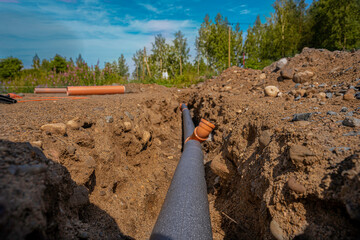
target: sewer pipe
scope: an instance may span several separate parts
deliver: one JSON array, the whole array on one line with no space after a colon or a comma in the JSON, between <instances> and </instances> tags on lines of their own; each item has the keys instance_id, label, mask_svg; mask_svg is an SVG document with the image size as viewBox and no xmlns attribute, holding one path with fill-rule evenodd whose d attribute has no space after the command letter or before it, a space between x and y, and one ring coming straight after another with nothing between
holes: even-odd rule
<instances>
[{"instance_id":1,"label":"sewer pipe","mask_svg":"<svg viewBox=\"0 0 360 240\"><path fill-rule=\"evenodd\" d=\"M56 93L66 93L67 91L67 89L65 88L35 88L34 91L35 94L39 94Z\"/></svg>"},{"instance_id":2,"label":"sewer pipe","mask_svg":"<svg viewBox=\"0 0 360 240\"><path fill-rule=\"evenodd\" d=\"M205 173L203 161L203 155L200 142L194 139L190 139L184 143L184 149L180 160L176 169L170 186L156 223L149 240L178 240L182 239L191 240L205 240L212 239L212 234L207 193L207 187L205 179ZM195 128L188 109L186 105L182 103L181 107L183 120L183 131L184 139L188 139L193 133Z\"/></svg>"},{"instance_id":3,"label":"sewer pipe","mask_svg":"<svg viewBox=\"0 0 360 240\"><path fill-rule=\"evenodd\" d=\"M125 93L125 86L71 86L67 87L67 94L68 96L77 95L96 95L115 94L121 94Z\"/></svg>"}]
</instances>

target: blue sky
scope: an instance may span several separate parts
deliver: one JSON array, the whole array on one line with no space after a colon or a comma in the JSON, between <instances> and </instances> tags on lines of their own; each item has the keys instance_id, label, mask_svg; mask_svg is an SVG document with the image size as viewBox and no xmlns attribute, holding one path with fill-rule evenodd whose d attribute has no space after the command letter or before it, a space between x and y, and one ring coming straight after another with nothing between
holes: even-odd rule
<instances>
[{"instance_id":1,"label":"blue sky","mask_svg":"<svg viewBox=\"0 0 360 240\"><path fill-rule=\"evenodd\" d=\"M188 44L191 49L190 54L194 56L194 43L197 31L207 13L213 20L218 12L227 17L231 23L241 23L241 28L245 33L249 25L253 24L258 14L264 19L273 11L272 6L273 0L200 1L196 0L171 1L163 0L158 1L138 0L117 1L113 0L26 0L0 0L0 58L11 56L20 58L28 69L31 65L33 56L37 53L41 59L45 58L50 59L56 54L75 59L80 52L84 59L90 64L96 64L98 59L102 68L105 61L113 61L123 53L131 70L134 68L131 58L135 51L145 46L150 51L154 36L159 33L166 37L167 41L171 41L175 32L181 30L188 40ZM305 1L310 4L311 0Z\"/></svg>"}]
</instances>

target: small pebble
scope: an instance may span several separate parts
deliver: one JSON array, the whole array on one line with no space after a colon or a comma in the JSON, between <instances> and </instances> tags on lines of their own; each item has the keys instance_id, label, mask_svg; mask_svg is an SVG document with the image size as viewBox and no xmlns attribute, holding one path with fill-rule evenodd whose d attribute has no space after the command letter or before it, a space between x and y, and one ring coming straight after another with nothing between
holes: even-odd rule
<instances>
[{"instance_id":1,"label":"small pebble","mask_svg":"<svg viewBox=\"0 0 360 240\"><path fill-rule=\"evenodd\" d=\"M329 111L328 110L327 115L337 115L337 113L333 111Z\"/></svg>"},{"instance_id":2,"label":"small pebble","mask_svg":"<svg viewBox=\"0 0 360 240\"><path fill-rule=\"evenodd\" d=\"M283 231L277 222L273 219L270 224L270 230L273 236L278 240L282 240L284 239L283 232Z\"/></svg>"},{"instance_id":3,"label":"small pebble","mask_svg":"<svg viewBox=\"0 0 360 240\"><path fill-rule=\"evenodd\" d=\"M347 117L343 120L342 124L345 126L352 127L360 127L360 119L359 119L352 117Z\"/></svg>"},{"instance_id":4,"label":"small pebble","mask_svg":"<svg viewBox=\"0 0 360 240\"><path fill-rule=\"evenodd\" d=\"M340 111L341 112L347 112L348 110L348 108L344 107L342 107Z\"/></svg>"},{"instance_id":5,"label":"small pebble","mask_svg":"<svg viewBox=\"0 0 360 240\"><path fill-rule=\"evenodd\" d=\"M327 103L323 102L318 103L321 105L325 105Z\"/></svg>"},{"instance_id":6,"label":"small pebble","mask_svg":"<svg viewBox=\"0 0 360 240\"><path fill-rule=\"evenodd\" d=\"M301 113L297 114L294 114L293 117L292 121L308 121L310 118L312 114L313 113Z\"/></svg>"},{"instance_id":7,"label":"small pebble","mask_svg":"<svg viewBox=\"0 0 360 240\"><path fill-rule=\"evenodd\" d=\"M326 94L326 98L327 98L331 99L333 95L332 93L328 92Z\"/></svg>"},{"instance_id":8,"label":"small pebble","mask_svg":"<svg viewBox=\"0 0 360 240\"><path fill-rule=\"evenodd\" d=\"M105 119L107 123L112 123L114 120L112 116L106 116Z\"/></svg>"},{"instance_id":9,"label":"small pebble","mask_svg":"<svg viewBox=\"0 0 360 240\"><path fill-rule=\"evenodd\" d=\"M299 96L298 96L293 100L295 101L299 101L301 98L300 94Z\"/></svg>"},{"instance_id":10,"label":"small pebble","mask_svg":"<svg viewBox=\"0 0 360 240\"><path fill-rule=\"evenodd\" d=\"M276 97L278 95L279 91L279 89L275 86L269 86L265 87L264 91L266 96L272 97Z\"/></svg>"},{"instance_id":11,"label":"small pebble","mask_svg":"<svg viewBox=\"0 0 360 240\"><path fill-rule=\"evenodd\" d=\"M353 116L354 113L355 112L351 111L345 114L347 115L344 116Z\"/></svg>"},{"instance_id":12,"label":"small pebble","mask_svg":"<svg viewBox=\"0 0 360 240\"><path fill-rule=\"evenodd\" d=\"M306 190L306 188L302 185L296 181L295 177L290 177L287 183L289 188L296 192L300 193L304 193Z\"/></svg>"}]
</instances>

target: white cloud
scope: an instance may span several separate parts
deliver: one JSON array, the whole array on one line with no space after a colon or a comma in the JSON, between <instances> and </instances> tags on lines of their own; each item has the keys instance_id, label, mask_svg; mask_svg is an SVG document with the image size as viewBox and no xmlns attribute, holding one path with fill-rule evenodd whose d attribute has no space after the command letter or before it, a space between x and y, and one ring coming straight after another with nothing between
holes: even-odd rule
<instances>
[{"instance_id":1,"label":"white cloud","mask_svg":"<svg viewBox=\"0 0 360 240\"><path fill-rule=\"evenodd\" d=\"M145 8L150 11L159 14L157 13L161 13L160 12L157 8L150 4L140 3L138 3L139 5L144 7Z\"/></svg>"},{"instance_id":2,"label":"white cloud","mask_svg":"<svg viewBox=\"0 0 360 240\"><path fill-rule=\"evenodd\" d=\"M250 13L250 10L246 9L245 10L241 10L240 13L240 15L245 15Z\"/></svg>"}]
</instances>

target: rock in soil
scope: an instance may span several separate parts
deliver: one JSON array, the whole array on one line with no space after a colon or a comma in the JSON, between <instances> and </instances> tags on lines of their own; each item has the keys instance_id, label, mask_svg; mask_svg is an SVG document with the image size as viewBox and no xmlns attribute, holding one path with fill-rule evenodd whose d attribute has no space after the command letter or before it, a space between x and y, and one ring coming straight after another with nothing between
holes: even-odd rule
<instances>
[{"instance_id":1,"label":"rock in soil","mask_svg":"<svg viewBox=\"0 0 360 240\"><path fill-rule=\"evenodd\" d=\"M66 133L66 125L62 123L55 123L53 124L46 124L42 126L41 125L41 130L46 131L44 132L49 132L53 134L65 135Z\"/></svg>"}]
</instances>

